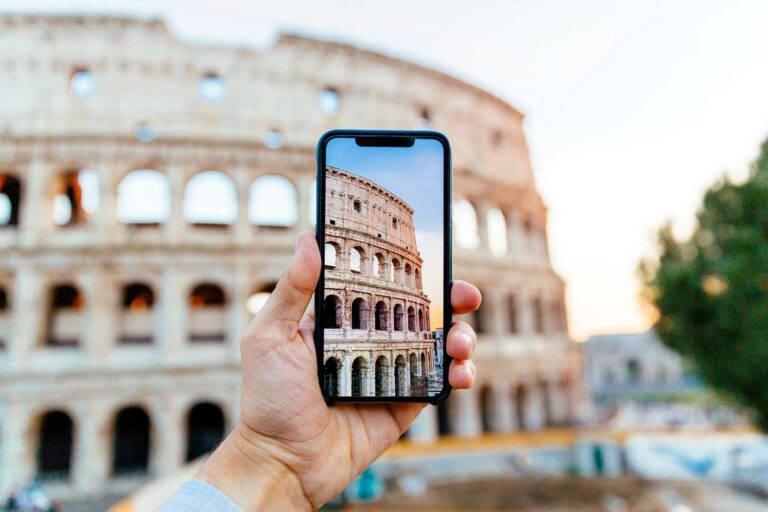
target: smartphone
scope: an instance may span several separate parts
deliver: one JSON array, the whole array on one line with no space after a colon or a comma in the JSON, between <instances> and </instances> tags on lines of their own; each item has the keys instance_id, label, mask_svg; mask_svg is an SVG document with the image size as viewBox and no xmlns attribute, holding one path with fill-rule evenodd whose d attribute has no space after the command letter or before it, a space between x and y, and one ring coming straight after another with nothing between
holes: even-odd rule
<instances>
[{"instance_id":1,"label":"smartphone","mask_svg":"<svg viewBox=\"0 0 768 512\"><path fill-rule=\"evenodd\" d=\"M449 396L448 371L450 361L445 345L445 335L451 324L450 290L451 274L451 195L452 187L450 143L445 135L431 131L395 131L336 130L325 133L319 140L317 151L317 239L321 250L323 265L315 296L315 338L319 382L326 402L427 402L437 404Z\"/></svg>"}]
</instances>

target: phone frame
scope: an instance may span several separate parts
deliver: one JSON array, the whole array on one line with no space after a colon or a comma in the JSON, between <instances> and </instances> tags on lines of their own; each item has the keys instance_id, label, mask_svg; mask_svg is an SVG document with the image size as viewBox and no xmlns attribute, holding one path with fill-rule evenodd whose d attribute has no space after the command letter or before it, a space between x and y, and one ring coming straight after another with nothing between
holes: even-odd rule
<instances>
[{"instance_id":1,"label":"phone frame","mask_svg":"<svg viewBox=\"0 0 768 512\"><path fill-rule=\"evenodd\" d=\"M321 275L315 290L315 321L314 338L316 353L318 382L325 401L330 405L336 403L406 403L411 402L438 404L446 400L451 391L448 375L452 358L447 354L447 335L452 323L452 311L450 298L452 277L451 227L452 209L452 173L451 152L449 139L444 134L435 131L365 130L338 129L326 132L320 138L317 145L316 202L316 237L321 256ZM326 394L323 384L324 370L324 329L322 325L323 311L323 301L319 297L324 297L325 263L324 247L325 243L325 184L326 146L329 141L335 138L405 138L430 139L439 141L443 148L443 198L444 202L443 221L444 246L443 251L443 334L443 389L439 395L419 397L332 397Z\"/></svg>"}]
</instances>

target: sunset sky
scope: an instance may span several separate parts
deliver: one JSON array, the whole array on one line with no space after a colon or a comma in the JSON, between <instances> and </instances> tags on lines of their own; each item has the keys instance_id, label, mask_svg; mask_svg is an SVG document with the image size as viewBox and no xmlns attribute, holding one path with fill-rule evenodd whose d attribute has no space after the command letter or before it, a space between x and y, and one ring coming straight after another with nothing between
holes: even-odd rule
<instances>
[{"instance_id":1,"label":"sunset sky","mask_svg":"<svg viewBox=\"0 0 768 512\"><path fill-rule=\"evenodd\" d=\"M549 233L553 265L566 281L571 332L577 340L596 333L636 331L649 327L649 317L638 302L637 264L641 258L654 253L653 232L669 218L679 234L689 233L703 190L726 171L741 179L768 131L768 2L689 0L612 1L608 0L493 0L472 3L454 0L392 1L381 3L333 0L264 2L244 0L122 0L104 1L30 0L0 0L0 9L68 13L106 13L162 16L177 36L188 41L258 47L270 45L280 29L349 42L446 71L496 94L526 113L525 123L537 184L550 210Z\"/></svg>"}]
</instances>

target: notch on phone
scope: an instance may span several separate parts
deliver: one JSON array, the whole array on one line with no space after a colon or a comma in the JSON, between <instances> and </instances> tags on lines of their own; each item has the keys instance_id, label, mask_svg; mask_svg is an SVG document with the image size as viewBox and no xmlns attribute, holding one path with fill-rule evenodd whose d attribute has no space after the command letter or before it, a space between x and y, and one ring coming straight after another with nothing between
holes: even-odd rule
<instances>
[{"instance_id":1,"label":"notch on phone","mask_svg":"<svg viewBox=\"0 0 768 512\"><path fill-rule=\"evenodd\" d=\"M415 141L415 137L395 136L388 136L382 137L373 136L369 137L355 137L356 145L362 147L412 147Z\"/></svg>"}]
</instances>

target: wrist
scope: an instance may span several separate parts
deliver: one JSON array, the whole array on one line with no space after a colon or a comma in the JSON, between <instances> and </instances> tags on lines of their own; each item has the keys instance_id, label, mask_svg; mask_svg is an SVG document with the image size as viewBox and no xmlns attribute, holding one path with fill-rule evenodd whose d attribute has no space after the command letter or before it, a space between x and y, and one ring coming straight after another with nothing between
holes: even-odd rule
<instances>
[{"instance_id":1,"label":"wrist","mask_svg":"<svg viewBox=\"0 0 768 512\"><path fill-rule=\"evenodd\" d=\"M202 465L198 473L197 478L217 488L241 507L244 512L267 510L310 510L314 508L305 496L299 477L270 450L269 444L256 438L247 431L247 428L239 424Z\"/></svg>"}]
</instances>

